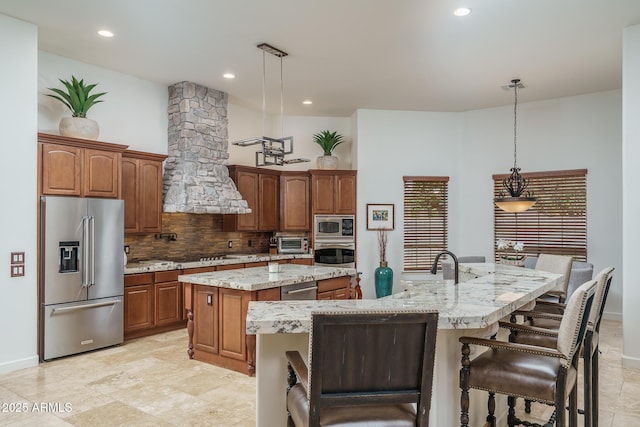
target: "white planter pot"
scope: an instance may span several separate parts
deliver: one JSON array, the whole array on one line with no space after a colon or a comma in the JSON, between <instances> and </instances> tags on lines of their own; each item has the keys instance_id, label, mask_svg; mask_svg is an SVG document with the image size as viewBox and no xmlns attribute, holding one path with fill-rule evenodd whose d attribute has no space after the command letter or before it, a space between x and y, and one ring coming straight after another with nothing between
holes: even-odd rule
<instances>
[{"instance_id":1,"label":"white planter pot","mask_svg":"<svg viewBox=\"0 0 640 427\"><path fill-rule=\"evenodd\" d=\"M65 117L60 120L59 127L60 135L70 137L95 140L99 137L99 128L97 122L91 119L76 117Z\"/></svg>"},{"instance_id":2,"label":"white planter pot","mask_svg":"<svg viewBox=\"0 0 640 427\"><path fill-rule=\"evenodd\" d=\"M317 168L320 169L337 169L338 167L338 161L339 161L338 157L334 156L321 156L317 157Z\"/></svg>"}]
</instances>

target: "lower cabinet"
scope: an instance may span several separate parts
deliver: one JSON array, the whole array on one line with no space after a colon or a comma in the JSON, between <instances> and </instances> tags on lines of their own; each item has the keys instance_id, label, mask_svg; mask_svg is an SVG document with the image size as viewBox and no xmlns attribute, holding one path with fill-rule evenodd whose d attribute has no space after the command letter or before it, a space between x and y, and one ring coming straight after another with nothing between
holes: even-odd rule
<instances>
[{"instance_id":1,"label":"lower cabinet","mask_svg":"<svg viewBox=\"0 0 640 427\"><path fill-rule=\"evenodd\" d=\"M124 279L124 336L125 340L181 328L185 326L185 321L182 308L182 284L176 280L181 270L173 270L160 272L126 275Z\"/></svg>"},{"instance_id":2,"label":"lower cabinet","mask_svg":"<svg viewBox=\"0 0 640 427\"><path fill-rule=\"evenodd\" d=\"M190 354L192 358L251 375L255 374L255 336L246 336L246 315L250 301L272 301L280 299L280 288L267 289L258 291L246 291L202 285L184 283L185 297L185 308L192 313L192 324L187 325L190 337Z\"/></svg>"},{"instance_id":3,"label":"lower cabinet","mask_svg":"<svg viewBox=\"0 0 640 427\"><path fill-rule=\"evenodd\" d=\"M317 284L318 288L317 293L317 300L325 300L348 299L349 297L350 281L351 283L350 275L336 278L318 281Z\"/></svg>"},{"instance_id":4,"label":"lower cabinet","mask_svg":"<svg viewBox=\"0 0 640 427\"><path fill-rule=\"evenodd\" d=\"M218 288L205 286L194 286L193 293L194 332L193 341L193 347L196 352L202 351L211 354L219 354L218 341L218 319L219 315L218 292Z\"/></svg>"},{"instance_id":5,"label":"lower cabinet","mask_svg":"<svg viewBox=\"0 0 640 427\"><path fill-rule=\"evenodd\" d=\"M153 327L154 323L154 296L153 273L143 273L145 274L126 275L124 281L124 329L125 339L128 338L128 333L146 329Z\"/></svg>"}]
</instances>

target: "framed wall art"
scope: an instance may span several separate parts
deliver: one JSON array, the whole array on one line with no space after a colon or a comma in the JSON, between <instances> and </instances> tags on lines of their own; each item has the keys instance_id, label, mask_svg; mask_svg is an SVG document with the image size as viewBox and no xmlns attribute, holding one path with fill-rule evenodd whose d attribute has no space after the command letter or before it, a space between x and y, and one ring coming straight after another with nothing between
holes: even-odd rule
<instances>
[{"instance_id":1,"label":"framed wall art","mask_svg":"<svg viewBox=\"0 0 640 427\"><path fill-rule=\"evenodd\" d=\"M367 230L379 230L381 229L394 230L394 204L367 204Z\"/></svg>"}]
</instances>

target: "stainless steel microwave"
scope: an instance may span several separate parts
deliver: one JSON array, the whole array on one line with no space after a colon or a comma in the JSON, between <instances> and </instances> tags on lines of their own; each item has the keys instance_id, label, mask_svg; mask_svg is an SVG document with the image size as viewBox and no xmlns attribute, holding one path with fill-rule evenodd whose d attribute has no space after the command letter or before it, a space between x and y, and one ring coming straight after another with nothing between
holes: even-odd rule
<instances>
[{"instance_id":1,"label":"stainless steel microwave","mask_svg":"<svg viewBox=\"0 0 640 427\"><path fill-rule=\"evenodd\" d=\"M342 239L354 239L354 215L314 215L314 238L317 239L337 238Z\"/></svg>"}]
</instances>

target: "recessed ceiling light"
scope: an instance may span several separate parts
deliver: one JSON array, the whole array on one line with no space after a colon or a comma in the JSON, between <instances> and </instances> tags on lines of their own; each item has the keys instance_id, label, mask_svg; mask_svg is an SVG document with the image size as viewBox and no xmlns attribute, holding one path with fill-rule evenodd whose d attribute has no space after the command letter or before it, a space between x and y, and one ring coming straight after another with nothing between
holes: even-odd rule
<instances>
[{"instance_id":1,"label":"recessed ceiling light","mask_svg":"<svg viewBox=\"0 0 640 427\"><path fill-rule=\"evenodd\" d=\"M454 15L458 17L461 17L469 15L471 13L471 9L466 7L462 7L455 9L453 12Z\"/></svg>"},{"instance_id":2,"label":"recessed ceiling light","mask_svg":"<svg viewBox=\"0 0 640 427\"><path fill-rule=\"evenodd\" d=\"M99 35L104 37L109 38L113 37L114 35L111 31L105 30L102 30L98 31L98 33Z\"/></svg>"},{"instance_id":3,"label":"recessed ceiling light","mask_svg":"<svg viewBox=\"0 0 640 427\"><path fill-rule=\"evenodd\" d=\"M236 76L232 73L227 73L223 74L223 77L227 79L234 79L235 77Z\"/></svg>"},{"instance_id":4,"label":"recessed ceiling light","mask_svg":"<svg viewBox=\"0 0 640 427\"><path fill-rule=\"evenodd\" d=\"M310 100L304 100L302 103L305 105L311 105L312 103L312 101Z\"/></svg>"}]
</instances>

